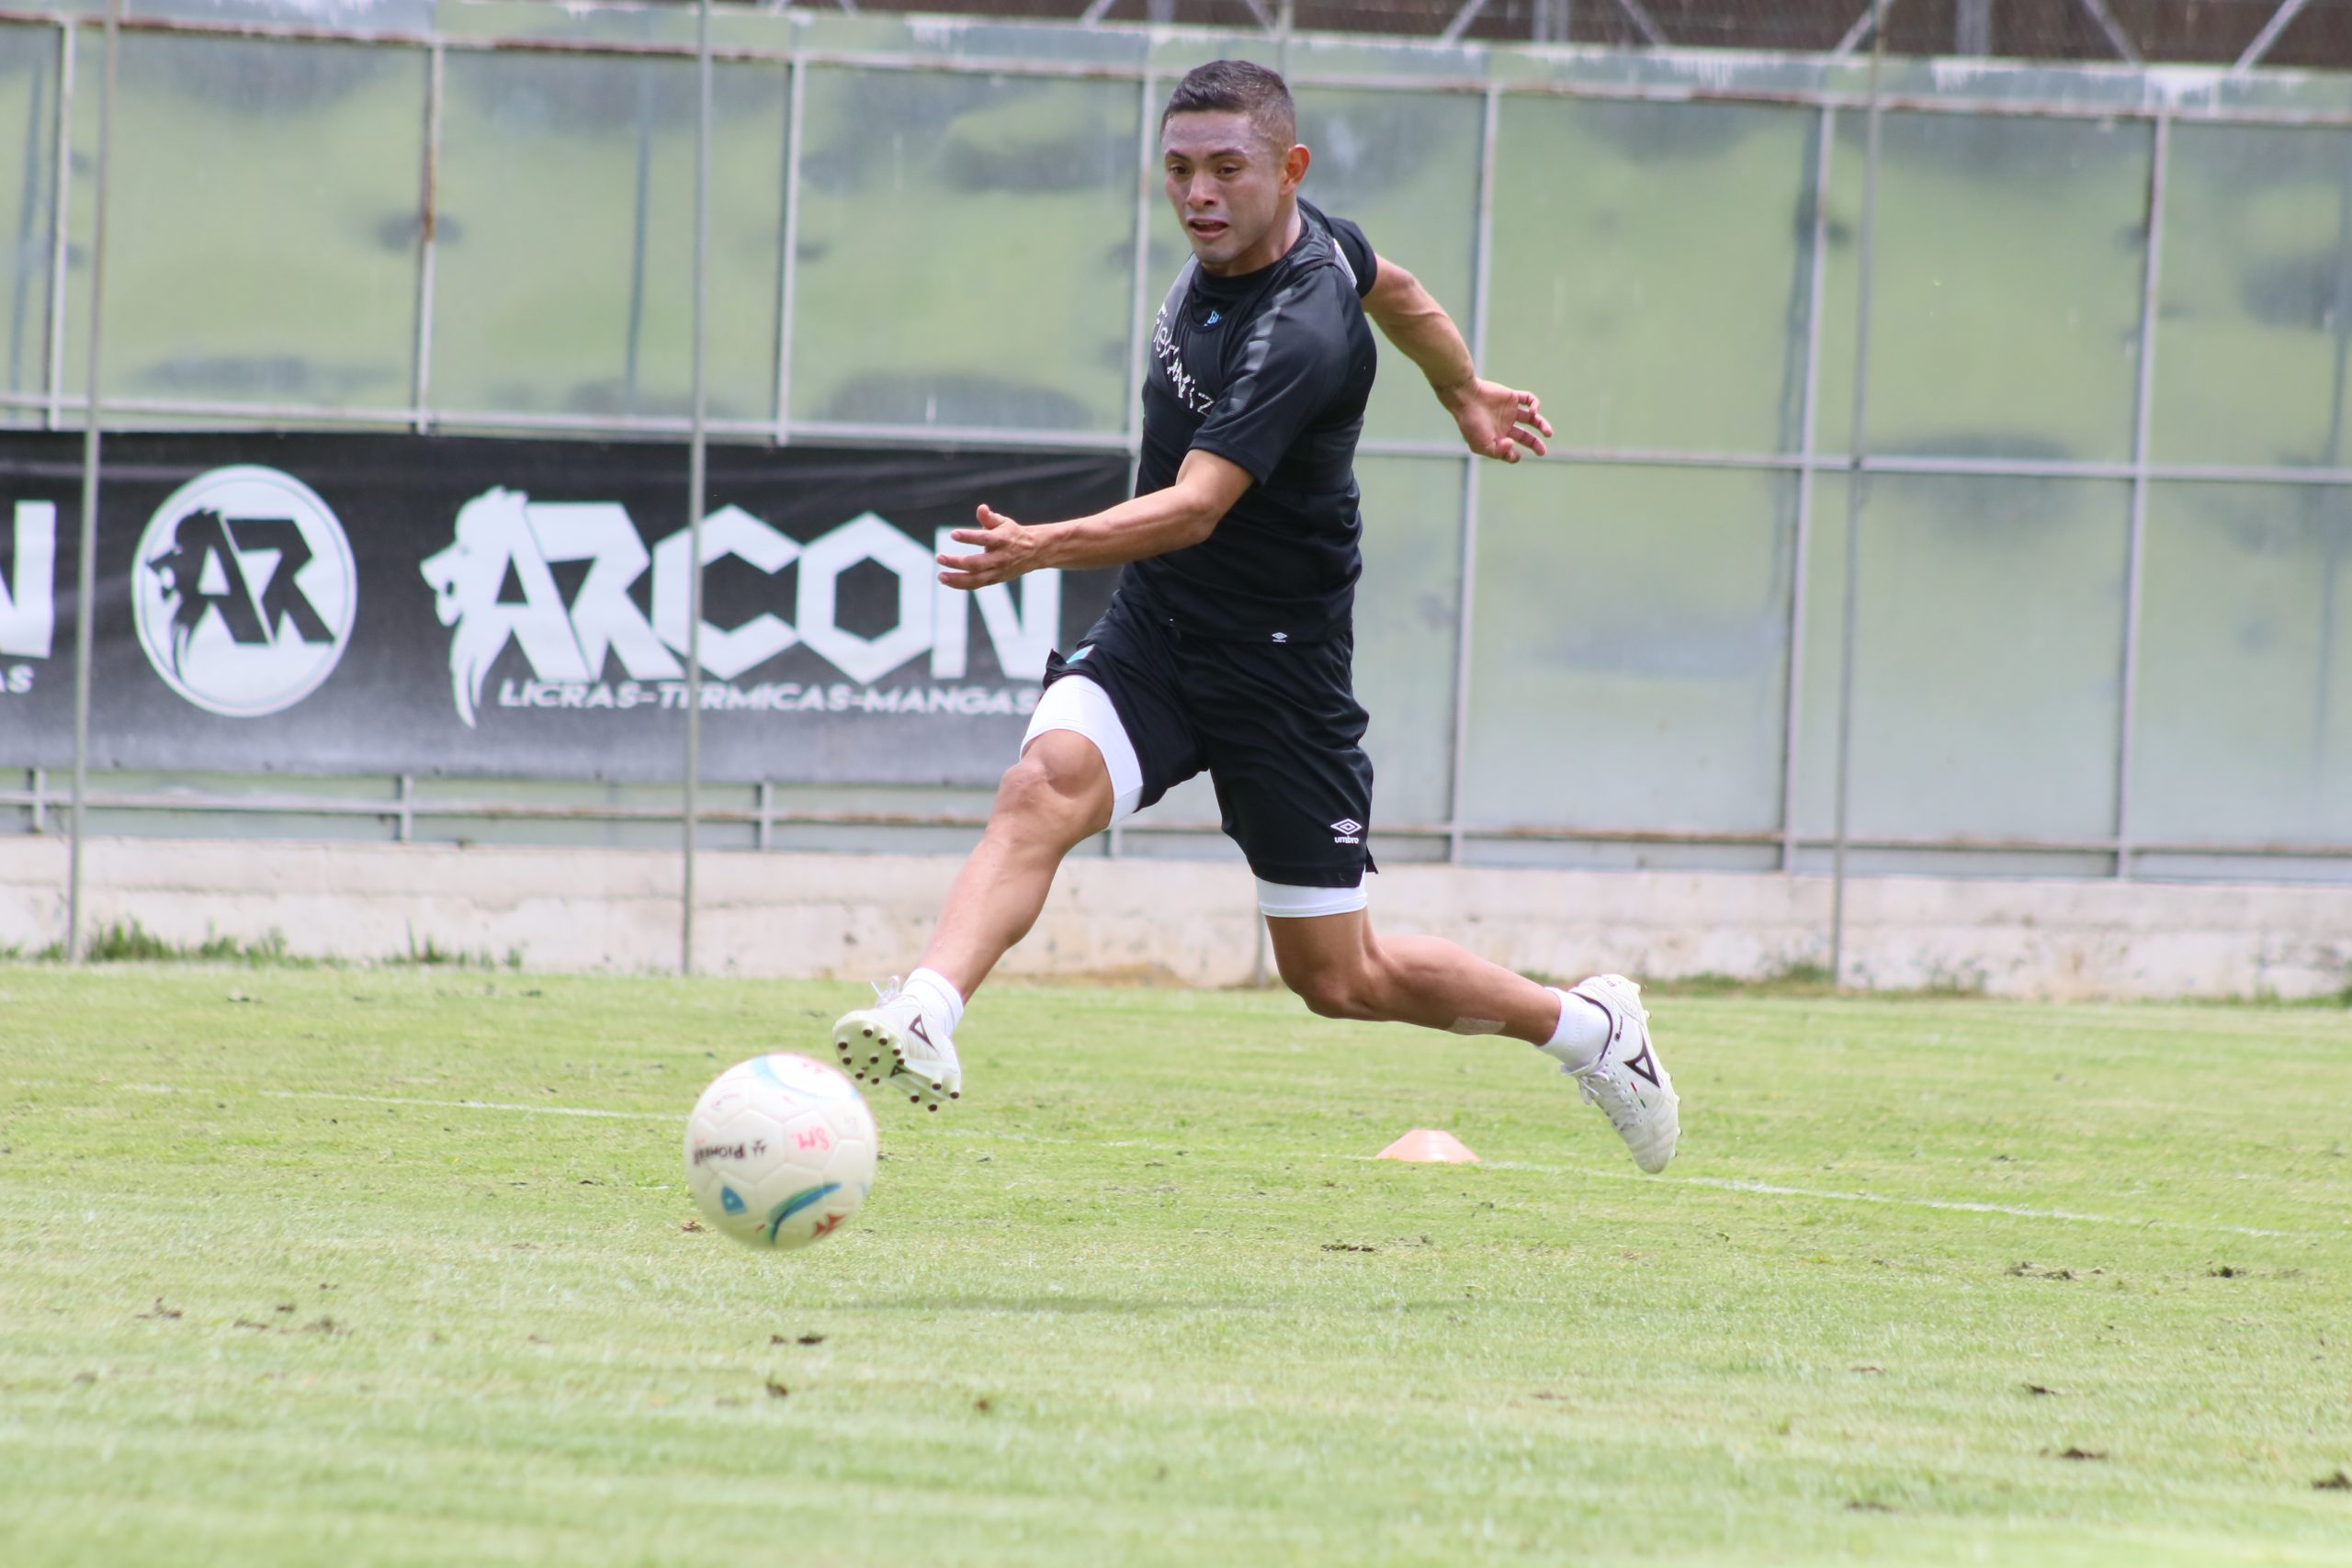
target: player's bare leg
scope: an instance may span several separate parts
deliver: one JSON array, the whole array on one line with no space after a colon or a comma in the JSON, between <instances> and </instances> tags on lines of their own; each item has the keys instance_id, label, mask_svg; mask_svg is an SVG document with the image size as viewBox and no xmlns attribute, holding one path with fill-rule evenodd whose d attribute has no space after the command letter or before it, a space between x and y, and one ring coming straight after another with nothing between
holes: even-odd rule
<instances>
[{"instance_id":1,"label":"player's bare leg","mask_svg":"<svg viewBox=\"0 0 2352 1568\"><path fill-rule=\"evenodd\" d=\"M1366 911L1267 919L1272 949L1283 980L1321 1016L1373 1021L1398 1021L1468 1034L1501 1033L1533 1043L1578 1079L1586 1100L1600 1105L1644 1169L1655 1172L1670 1161L1679 1134L1679 1103L1670 1078L1652 1050L1637 986L1619 976L1596 976L1567 991L1550 989L1441 939L1420 936L1380 937L1374 931Z\"/></svg>"},{"instance_id":2,"label":"player's bare leg","mask_svg":"<svg viewBox=\"0 0 2352 1568\"><path fill-rule=\"evenodd\" d=\"M1398 1021L1460 1032L1503 1033L1539 1045L1552 1038L1561 1012L1559 994L1442 939L1414 936L1381 937L1374 932L1366 910L1326 916L1268 919L1273 954L1283 981L1319 1015L1364 1021Z\"/></svg>"},{"instance_id":3,"label":"player's bare leg","mask_svg":"<svg viewBox=\"0 0 2352 1568\"><path fill-rule=\"evenodd\" d=\"M1007 952L1028 933L1041 912L1058 865L1080 842L1109 827L1114 804L1111 777L1094 743L1072 730L1050 730L1037 737L1002 779L984 838L959 873L921 964L945 976L967 998Z\"/></svg>"},{"instance_id":4,"label":"player's bare leg","mask_svg":"<svg viewBox=\"0 0 2352 1568\"><path fill-rule=\"evenodd\" d=\"M969 996L1012 947L1028 933L1041 912L1058 865L1079 842L1109 826L1115 799L1110 774L1094 742L1073 731L1055 728L1035 736L1002 779L984 837L958 874L920 965L904 985L883 993L873 1007L850 1011L836 1025L833 1041L844 1067L858 1077L892 1088L935 1111L942 1100L960 1098L961 1071L951 1036Z\"/></svg>"}]
</instances>

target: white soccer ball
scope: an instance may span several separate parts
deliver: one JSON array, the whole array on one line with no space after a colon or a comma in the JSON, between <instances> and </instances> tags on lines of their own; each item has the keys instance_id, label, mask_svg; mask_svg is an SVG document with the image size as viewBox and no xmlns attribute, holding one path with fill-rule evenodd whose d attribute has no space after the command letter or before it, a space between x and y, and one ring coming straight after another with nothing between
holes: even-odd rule
<instances>
[{"instance_id":1,"label":"white soccer ball","mask_svg":"<svg viewBox=\"0 0 2352 1568\"><path fill-rule=\"evenodd\" d=\"M783 1249L804 1247L831 1232L858 1211L870 1189L879 1151L874 1119L854 1085L836 1068L804 1055L773 1052L736 1065L718 1076L701 1095L688 1120L684 1147L688 1186L703 1215L714 1228L752 1246Z\"/></svg>"}]
</instances>

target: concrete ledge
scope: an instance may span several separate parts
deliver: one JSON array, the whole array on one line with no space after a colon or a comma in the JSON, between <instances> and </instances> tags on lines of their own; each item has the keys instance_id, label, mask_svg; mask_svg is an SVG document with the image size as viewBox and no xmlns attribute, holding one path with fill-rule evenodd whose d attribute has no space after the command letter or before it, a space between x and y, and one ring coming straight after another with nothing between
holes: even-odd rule
<instances>
[{"instance_id":1,"label":"concrete ledge","mask_svg":"<svg viewBox=\"0 0 2352 1568\"><path fill-rule=\"evenodd\" d=\"M108 839L85 845L85 896L93 922L134 921L174 943L284 934L294 953L363 961L386 958L425 944L557 970L669 970L677 954L679 863L670 852ZM1856 880L1847 901L1850 976L1873 987L1961 985L1994 995L2059 999L2329 995L2352 985L2352 888L1905 878ZM1648 976L1760 976L1821 958L1830 896L1826 878L1769 874L1509 870L1403 865L1376 879L1373 912L1383 931L1444 935L1515 969L1559 977L1613 968ZM876 979L911 965L958 863L935 856L712 853L700 860L699 958L708 971L757 976ZM1043 919L1003 971L1026 977L1121 975L1203 987L1249 982L1258 961L1253 884L1235 864L1080 858L1066 865ZM58 839L0 839L0 945L38 950L62 933L67 853Z\"/></svg>"}]
</instances>

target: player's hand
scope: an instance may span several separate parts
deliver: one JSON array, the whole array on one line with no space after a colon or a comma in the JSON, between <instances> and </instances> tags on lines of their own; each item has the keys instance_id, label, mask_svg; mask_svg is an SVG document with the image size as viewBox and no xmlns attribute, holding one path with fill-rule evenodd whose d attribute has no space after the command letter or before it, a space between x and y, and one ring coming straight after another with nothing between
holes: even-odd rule
<instances>
[{"instance_id":1,"label":"player's hand","mask_svg":"<svg viewBox=\"0 0 2352 1568\"><path fill-rule=\"evenodd\" d=\"M1553 426L1543 417L1537 395L1476 378L1444 400L1469 449L1477 455L1508 462L1519 462L1523 450L1543 457L1547 450L1544 439L1555 434Z\"/></svg>"},{"instance_id":2,"label":"player's hand","mask_svg":"<svg viewBox=\"0 0 2352 1568\"><path fill-rule=\"evenodd\" d=\"M982 503L976 512L978 527L954 530L951 536L956 543L970 547L969 553L941 554L934 558L943 569L937 581L948 586L968 591L1008 581L1045 564L1041 557L1045 540L1041 530L1025 526Z\"/></svg>"}]
</instances>

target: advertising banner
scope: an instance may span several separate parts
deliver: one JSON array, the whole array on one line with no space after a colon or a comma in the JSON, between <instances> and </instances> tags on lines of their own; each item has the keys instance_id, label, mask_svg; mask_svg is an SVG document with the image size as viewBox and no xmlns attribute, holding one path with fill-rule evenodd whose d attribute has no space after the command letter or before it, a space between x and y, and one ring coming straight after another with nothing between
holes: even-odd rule
<instances>
[{"instance_id":1,"label":"advertising banner","mask_svg":"<svg viewBox=\"0 0 2352 1568\"><path fill-rule=\"evenodd\" d=\"M684 446L417 436L209 434L114 435L105 440L96 569L91 762L97 769L504 775L655 782L682 776L693 564ZM933 558L982 502L1022 520L1049 521L1099 510L1125 493L1124 456L885 448L711 448L704 534L703 775L718 781L988 784L1010 761L1052 649L1069 647L1107 604L1116 574L1042 572L973 593L939 585ZM0 434L0 767L70 765L81 442L75 434Z\"/></svg>"}]
</instances>

